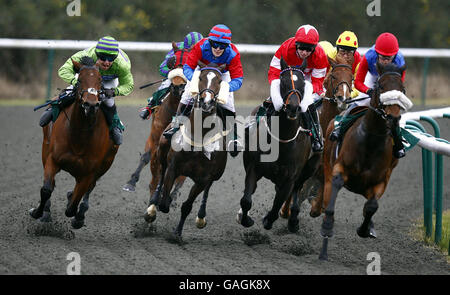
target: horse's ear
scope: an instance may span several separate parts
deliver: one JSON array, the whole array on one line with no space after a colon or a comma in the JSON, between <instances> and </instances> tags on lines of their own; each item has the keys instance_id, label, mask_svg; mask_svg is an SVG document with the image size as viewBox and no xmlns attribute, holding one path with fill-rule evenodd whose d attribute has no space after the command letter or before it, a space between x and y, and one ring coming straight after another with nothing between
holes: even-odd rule
<instances>
[{"instance_id":1,"label":"horse's ear","mask_svg":"<svg viewBox=\"0 0 450 295\"><path fill-rule=\"evenodd\" d=\"M327 55L328 61L329 63L332 68L334 68L337 63L336 62L336 61L328 56Z\"/></svg>"},{"instance_id":2,"label":"horse's ear","mask_svg":"<svg viewBox=\"0 0 450 295\"><path fill-rule=\"evenodd\" d=\"M380 75L382 74L384 70L384 66L380 63L377 61L376 64L376 69L379 75Z\"/></svg>"},{"instance_id":3,"label":"horse's ear","mask_svg":"<svg viewBox=\"0 0 450 295\"><path fill-rule=\"evenodd\" d=\"M224 71L227 65L225 64L223 64L218 67L218 68L221 72Z\"/></svg>"},{"instance_id":4,"label":"horse's ear","mask_svg":"<svg viewBox=\"0 0 450 295\"><path fill-rule=\"evenodd\" d=\"M287 68L288 66L283 57L281 56L280 62L281 66L281 70L283 70Z\"/></svg>"},{"instance_id":5,"label":"horse's ear","mask_svg":"<svg viewBox=\"0 0 450 295\"><path fill-rule=\"evenodd\" d=\"M173 56L168 59L166 65L167 63L167 67L171 70L174 69L176 61L176 56Z\"/></svg>"},{"instance_id":6,"label":"horse's ear","mask_svg":"<svg viewBox=\"0 0 450 295\"><path fill-rule=\"evenodd\" d=\"M205 64L199 60L198 63L198 64L200 67L201 68L207 67L206 66L206 64Z\"/></svg>"},{"instance_id":7,"label":"horse's ear","mask_svg":"<svg viewBox=\"0 0 450 295\"><path fill-rule=\"evenodd\" d=\"M75 71L75 72L79 72L79 71L81 68L81 64L78 62L72 59L71 60L73 64L73 67Z\"/></svg>"},{"instance_id":8,"label":"horse's ear","mask_svg":"<svg viewBox=\"0 0 450 295\"><path fill-rule=\"evenodd\" d=\"M179 49L175 42L173 40L172 43L172 47L174 51L179 50Z\"/></svg>"}]
</instances>

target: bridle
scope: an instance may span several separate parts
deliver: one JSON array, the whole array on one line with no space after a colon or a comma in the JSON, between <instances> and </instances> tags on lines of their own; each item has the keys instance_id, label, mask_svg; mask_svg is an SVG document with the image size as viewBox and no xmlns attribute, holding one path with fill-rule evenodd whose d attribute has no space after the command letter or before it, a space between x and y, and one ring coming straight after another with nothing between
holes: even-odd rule
<instances>
[{"instance_id":1,"label":"bridle","mask_svg":"<svg viewBox=\"0 0 450 295\"><path fill-rule=\"evenodd\" d=\"M337 103L337 100L342 101L340 102L344 103L344 101L336 97L336 94L338 90L340 85L345 84L348 88L350 92L352 88L352 87L349 82L345 81L339 81L335 87L333 87L333 81L338 79L333 75L333 73L334 69L339 68L346 68L352 71L352 67L350 65L344 64L338 64L334 66L332 66L332 69L330 73L330 80L332 91L332 97L328 98L331 101Z\"/></svg>"},{"instance_id":2,"label":"bridle","mask_svg":"<svg viewBox=\"0 0 450 295\"><path fill-rule=\"evenodd\" d=\"M208 92L212 94L213 100L215 102L217 98L218 93L217 93L213 90L209 88L204 88L206 89L202 89L198 94L197 97L198 101L200 99L202 94L206 92ZM221 78L223 74L222 73L219 69L212 67L203 67L205 68L201 68L200 71L208 70L212 70L218 73L220 73L219 74Z\"/></svg>"},{"instance_id":3,"label":"bridle","mask_svg":"<svg viewBox=\"0 0 450 295\"><path fill-rule=\"evenodd\" d=\"M289 105L291 97L295 94L296 98L297 96L298 105L300 105L302 98L302 94L297 88L296 90L295 83L293 77L293 72L299 72L304 78L304 74L303 71L297 68L292 67L288 67L280 72L280 76L284 73L288 71L290 72L290 77L292 88L287 92L283 98L284 103L283 110L283 111L287 111L286 110L287 105Z\"/></svg>"}]
</instances>

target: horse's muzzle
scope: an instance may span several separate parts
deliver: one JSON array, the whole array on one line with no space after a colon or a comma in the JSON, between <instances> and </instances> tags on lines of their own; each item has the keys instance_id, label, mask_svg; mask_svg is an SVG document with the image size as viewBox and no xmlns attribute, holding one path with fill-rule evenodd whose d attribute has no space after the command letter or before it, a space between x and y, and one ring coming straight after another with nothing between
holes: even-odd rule
<instances>
[{"instance_id":1,"label":"horse's muzzle","mask_svg":"<svg viewBox=\"0 0 450 295\"><path fill-rule=\"evenodd\" d=\"M84 109L86 116L88 116L97 113L98 110L100 106L100 102L91 103L86 101L82 103L82 108Z\"/></svg>"}]
</instances>

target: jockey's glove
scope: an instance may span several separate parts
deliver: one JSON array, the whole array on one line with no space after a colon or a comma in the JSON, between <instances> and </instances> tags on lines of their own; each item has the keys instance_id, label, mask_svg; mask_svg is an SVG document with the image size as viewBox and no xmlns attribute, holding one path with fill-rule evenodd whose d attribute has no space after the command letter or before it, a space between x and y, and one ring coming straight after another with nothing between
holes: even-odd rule
<instances>
[{"instance_id":1,"label":"jockey's glove","mask_svg":"<svg viewBox=\"0 0 450 295\"><path fill-rule=\"evenodd\" d=\"M113 88L109 89L105 89L103 90L104 94L108 97L114 97L115 95L115 89Z\"/></svg>"},{"instance_id":2,"label":"jockey's glove","mask_svg":"<svg viewBox=\"0 0 450 295\"><path fill-rule=\"evenodd\" d=\"M366 91L366 94L371 98L374 93L374 89L370 88Z\"/></svg>"}]
</instances>

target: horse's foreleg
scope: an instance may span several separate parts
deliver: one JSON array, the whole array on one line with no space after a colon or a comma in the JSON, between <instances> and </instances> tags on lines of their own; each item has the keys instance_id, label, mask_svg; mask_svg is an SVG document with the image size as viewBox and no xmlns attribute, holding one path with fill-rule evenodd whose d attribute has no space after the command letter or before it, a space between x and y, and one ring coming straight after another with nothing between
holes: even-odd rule
<instances>
[{"instance_id":1,"label":"horse's foreleg","mask_svg":"<svg viewBox=\"0 0 450 295\"><path fill-rule=\"evenodd\" d=\"M273 222L275 222L278 217L278 212L288 196L292 193L294 185L294 183L291 183L284 185L281 187L277 186L276 194L273 203L272 208L266 215L263 219L263 225L266 230L270 230L272 228Z\"/></svg>"},{"instance_id":2,"label":"horse's foreleg","mask_svg":"<svg viewBox=\"0 0 450 295\"><path fill-rule=\"evenodd\" d=\"M175 162L173 158L172 161L169 166L166 170L164 174L162 174L164 179L162 188L162 195L161 199L159 203L159 210L164 213L168 213L170 209L170 205L172 201L170 193L171 189L172 190L175 180L176 179L178 175L175 174ZM161 184L157 186L159 188L162 184Z\"/></svg>"},{"instance_id":3,"label":"horse's foreleg","mask_svg":"<svg viewBox=\"0 0 450 295\"><path fill-rule=\"evenodd\" d=\"M181 217L179 222L175 230L174 231L175 236L180 237L181 237L184 224L185 221L192 209L192 205L196 198L205 188L205 184L195 183L193 187L191 188L188 199L184 202L183 203L181 207ZM211 185L210 183L209 186Z\"/></svg>"},{"instance_id":4,"label":"horse's foreleg","mask_svg":"<svg viewBox=\"0 0 450 295\"><path fill-rule=\"evenodd\" d=\"M319 260L327 260L328 256L327 252L328 238L332 237L333 235L334 218L335 204L338 193L344 184L344 180L343 176L338 172L332 179L331 184L329 180L325 183L324 192L324 206L326 206L325 213L321 228L321 234L323 237L323 244L321 252L319 256Z\"/></svg>"},{"instance_id":5,"label":"horse's foreleg","mask_svg":"<svg viewBox=\"0 0 450 295\"><path fill-rule=\"evenodd\" d=\"M206 218L205 220L206 214L206 205L209 193L210 188L212 184L212 182L206 186L204 190L203 196L199 211L198 212L196 220L196 224L197 228L204 228L206 225Z\"/></svg>"},{"instance_id":6,"label":"horse's foreleg","mask_svg":"<svg viewBox=\"0 0 450 295\"><path fill-rule=\"evenodd\" d=\"M76 180L76 184L70 199L67 205L66 212L65 210L65 215L68 217L74 217L76 214L78 210L78 206L80 202L82 197L95 185L94 177L90 176L87 176Z\"/></svg>"},{"instance_id":7,"label":"horse's foreleg","mask_svg":"<svg viewBox=\"0 0 450 295\"><path fill-rule=\"evenodd\" d=\"M245 181L245 187L244 194L240 201L241 208L237 215L237 222L246 227L251 227L254 223L253 219L249 215L248 217L248 212L251 208L252 204L252 200L251 196L255 191L257 186L257 182L261 177L257 175L257 174L253 166L247 169Z\"/></svg>"},{"instance_id":8,"label":"horse's foreleg","mask_svg":"<svg viewBox=\"0 0 450 295\"><path fill-rule=\"evenodd\" d=\"M55 181L54 177L61 169L55 164L50 155L49 155L45 163L44 168L44 182L41 188L40 193L41 200L39 204L38 208L34 208L30 210L30 214L33 218L37 219L42 217L45 208L48 208L48 213L50 208L50 201L47 205L55 186Z\"/></svg>"},{"instance_id":9,"label":"horse's foreleg","mask_svg":"<svg viewBox=\"0 0 450 295\"><path fill-rule=\"evenodd\" d=\"M140 174L142 170L150 161L150 151L146 151L140 158L138 167L137 167L136 171L132 174L130 179L123 188L123 190L131 192L134 192L136 184L139 180Z\"/></svg>"},{"instance_id":10,"label":"horse's foreleg","mask_svg":"<svg viewBox=\"0 0 450 295\"><path fill-rule=\"evenodd\" d=\"M366 192L365 197L368 199L365 204L363 210L363 215L364 219L362 225L357 229L357 233L360 237L367 238L367 237L376 238L376 233L374 229L374 225L372 221L372 217L376 212L378 208L378 200L383 194L386 188L388 179L386 182L382 182L372 187Z\"/></svg>"},{"instance_id":11,"label":"horse's foreleg","mask_svg":"<svg viewBox=\"0 0 450 295\"><path fill-rule=\"evenodd\" d=\"M290 213L288 221L288 230L293 233L297 232L299 229L299 222L298 215L300 211L300 208L298 198L299 190L294 188L292 196L293 194L292 203L290 209ZM286 203L287 202L283 203L286 204Z\"/></svg>"},{"instance_id":12,"label":"horse's foreleg","mask_svg":"<svg viewBox=\"0 0 450 295\"><path fill-rule=\"evenodd\" d=\"M85 214L89 208L89 199L90 193L93 191L95 184L84 196L82 201L79 205L78 211L75 216L71 221L71 224L74 229L78 229L82 227L84 224Z\"/></svg>"}]
</instances>

